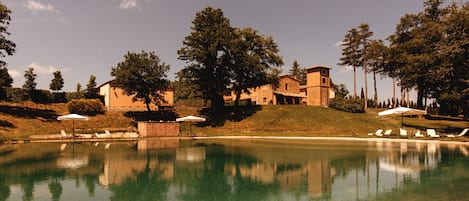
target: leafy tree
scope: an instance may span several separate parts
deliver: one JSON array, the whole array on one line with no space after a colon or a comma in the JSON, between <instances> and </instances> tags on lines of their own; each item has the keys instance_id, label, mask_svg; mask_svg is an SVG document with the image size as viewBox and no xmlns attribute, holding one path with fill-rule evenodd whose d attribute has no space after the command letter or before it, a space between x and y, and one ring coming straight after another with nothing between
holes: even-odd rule
<instances>
[{"instance_id":1,"label":"leafy tree","mask_svg":"<svg viewBox=\"0 0 469 201\"><path fill-rule=\"evenodd\" d=\"M224 102L223 95L231 90L235 91L237 97L234 105L238 104L241 93L249 93L248 88L257 86L268 83L276 84L277 79L273 79L273 75L279 72L272 66L278 66L283 64L281 57L277 54L279 50L277 45L271 37L266 37L260 34L255 30L251 28L240 29L231 27L229 20L225 18L221 9L214 9L209 7L196 14L193 22L192 33L185 37L182 48L178 51L179 58L187 62L186 67L180 71L178 75L182 78L187 80L195 86L201 93L203 98L211 101L212 108L220 108L224 106Z\"/></svg>"},{"instance_id":2,"label":"leafy tree","mask_svg":"<svg viewBox=\"0 0 469 201\"><path fill-rule=\"evenodd\" d=\"M290 75L296 78L300 81L300 85L306 85L307 73L306 69L300 67L300 65L297 60L295 60L289 72Z\"/></svg>"},{"instance_id":3,"label":"leafy tree","mask_svg":"<svg viewBox=\"0 0 469 201\"><path fill-rule=\"evenodd\" d=\"M77 83L76 88L76 92L81 92L82 91L82 87L80 83Z\"/></svg>"},{"instance_id":4,"label":"leafy tree","mask_svg":"<svg viewBox=\"0 0 469 201\"><path fill-rule=\"evenodd\" d=\"M11 85L13 82L13 80L8 72L8 69L5 67L0 67L0 99L3 100L7 99L7 95L5 89L7 87L11 87Z\"/></svg>"},{"instance_id":5,"label":"leafy tree","mask_svg":"<svg viewBox=\"0 0 469 201\"><path fill-rule=\"evenodd\" d=\"M0 87L11 87L12 82L13 84L13 80L12 78L8 72L8 69L5 67L0 67Z\"/></svg>"},{"instance_id":6,"label":"leafy tree","mask_svg":"<svg viewBox=\"0 0 469 201\"><path fill-rule=\"evenodd\" d=\"M166 74L169 70L170 66L161 61L159 57L153 52L148 53L142 50L141 53L133 53L129 52L124 56L125 60L117 64L117 66L112 68L111 75L115 77L114 81L111 84L112 86L122 88L127 95L135 95L132 101L143 101L146 105L148 111L151 111L150 103L154 103L159 106L162 102L166 102L163 95L169 86L169 82L166 78Z\"/></svg>"},{"instance_id":7,"label":"leafy tree","mask_svg":"<svg viewBox=\"0 0 469 201\"><path fill-rule=\"evenodd\" d=\"M56 91L56 93L63 88L64 82L63 78L60 71L58 70L53 73L54 77L51 81L50 85L49 86L50 90L55 91Z\"/></svg>"},{"instance_id":8,"label":"leafy tree","mask_svg":"<svg viewBox=\"0 0 469 201\"><path fill-rule=\"evenodd\" d=\"M32 68L27 69L24 74L25 82L22 87L26 98L29 99L33 98L33 93L35 92L37 83L35 81L37 74L34 73L34 69Z\"/></svg>"},{"instance_id":9,"label":"leafy tree","mask_svg":"<svg viewBox=\"0 0 469 201\"><path fill-rule=\"evenodd\" d=\"M439 78L434 83L433 97L436 98L441 107L440 112L447 114L455 115L463 113L466 120L469 116L469 59L469 3L466 3L460 7L453 5L449 7L449 15L443 20L444 42L438 44L438 49L440 50L438 57L441 61L441 65L437 66L436 72L434 77Z\"/></svg>"},{"instance_id":10,"label":"leafy tree","mask_svg":"<svg viewBox=\"0 0 469 201\"><path fill-rule=\"evenodd\" d=\"M202 96L195 85L188 80L183 78L179 74L175 77L178 79L174 81L170 84L174 89L174 97L177 102L177 100L192 99L202 97Z\"/></svg>"},{"instance_id":11,"label":"leafy tree","mask_svg":"<svg viewBox=\"0 0 469 201\"><path fill-rule=\"evenodd\" d=\"M92 75L90 75L90 77L84 93L85 98L88 99L94 99L99 97L98 94L98 92L96 80L96 76Z\"/></svg>"},{"instance_id":12,"label":"leafy tree","mask_svg":"<svg viewBox=\"0 0 469 201\"><path fill-rule=\"evenodd\" d=\"M10 15L11 11L4 5L0 1L0 54L0 58L2 58L8 55L12 56L15 52L16 45L13 41L9 40L8 40L6 36L11 34L7 31L11 19ZM0 60L0 66L5 66L6 62L2 60Z\"/></svg>"},{"instance_id":13,"label":"leafy tree","mask_svg":"<svg viewBox=\"0 0 469 201\"><path fill-rule=\"evenodd\" d=\"M232 63L233 76L231 85L236 95L235 106L239 104L240 97L242 93L250 93L248 89L254 87L269 83L273 80L268 80L270 72L272 74L272 66L278 66L284 64L281 58L278 54L279 49L272 37L266 37L260 34L251 28L246 28L244 29L236 29L235 33L236 37L233 41L232 46L230 46L231 53L233 54Z\"/></svg>"},{"instance_id":14,"label":"leafy tree","mask_svg":"<svg viewBox=\"0 0 469 201\"><path fill-rule=\"evenodd\" d=\"M343 98L347 97L347 96L349 93L349 91L344 84L337 84L339 85L332 83L331 82L331 86L334 88L335 94L336 97Z\"/></svg>"},{"instance_id":15,"label":"leafy tree","mask_svg":"<svg viewBox=\"0 0 469 201\"><path fill-rule=\"evenodd\" d=\"M343 40L341 46L343 46L342 53L343 57L340 58L340 62L337 64L345 66L350 66L353 68L354 86L353 93L353 97L356 98L357 96L356 74L356 69L359 65L360 61L360 52L359 47L360 43L359 34L358 30L355 28L353 28L348 31Z\"/></svg>"},{"instance_id":16,"label":"leafy tree","mask_svg":"<svg viewBox=\"0 0 469 201\"><path fill-rule=\"evenodd\" d=\"M193 83L202 94L203 98L211 101L211 106L215 108L219 108L224 106L224 102L223 95L229 91L228 87L231 83L231 77L233 76L230 47L233 38L235 37L234 30L230 25L228 18L225 17L221 9L215 9L208 7L197 14L193 22L192 31L183 41L183 47L178 52L179 58L187 63L185 68L181 70L180 75L191 83Z\"/></svg>"},{"instance_id":17,"label":"leafy tree","mask_svg":"<svg viewBox=\"0 0 469 201\"><path fill-rule=\"evenodd\" d=\"M417 14L407 14L401 18L400 22L396 27L396 32L389 37L391 44L391 52L396 55L393 59L396 68L397 76L400 80L400 84L402 88L415 88L417 91L417 107L424 107L423 99L429 96L432 92L434 88L434 72L441 63L438 59L438 53L441 51L438 45L443 42L444 33L442 27L442 19L446 16L448 12L446 8L440 8L443 2L440 0L427 0L423 3L425 7L424 11Z\"/></svg>"}]
</instances>

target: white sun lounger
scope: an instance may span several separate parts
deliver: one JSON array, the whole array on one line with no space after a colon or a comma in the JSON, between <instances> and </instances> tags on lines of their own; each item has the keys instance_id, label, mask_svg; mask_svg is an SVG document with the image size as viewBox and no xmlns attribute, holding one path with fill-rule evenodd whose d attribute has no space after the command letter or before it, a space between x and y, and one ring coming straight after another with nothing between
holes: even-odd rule
<instances>
[{"instance_id":1,"label":"white sun lounger","mask_svg":"<svg viewBox=\"0 0 469 201\"><path fill-rule=\"evenodd\" d=\"M469 130L469 128L465 128L461 133L454 135L456 134L448 134L447 137L459 137L463 136L467 134Z\"/></svg>"},{"instance_id":2,"label":"white sun lounger","mask_svg":"<svg viewBox=\"0 0 469 201\"><path fill-rule=\"evenodd\" d=\"M422 135L420 130L416 130L418 131L413 135L416 137L425 137L423 134Z\"/></svg>"},{"instance_id":3,"label":"white sun lounger","mask_svg":"<svg viewBox=\"0 0 469 201\"><path fill-rule=\"evenodd\" d=\"M384 135L387 136L391 135L392 134L392 130L390 129L389 129L385 131Z\"/></svg>"},{"instance_id":4,"label":"white sun lounger","mask_svg":"<svg viewBox=\"0 0 469 201\"><path fill-rule=\"evenodd\" d=\"M378 136L382 136L383 134L382 135L383 129L379 129L374 133L368 133L369 136L375 135Z\"/></svg>"},{"instance_id":5,"label":"white sun lounger","mask_svg":"<svg viewBox=\"0 0 469 201\"><path fill-rule=\"evenodd\" d=\"M407 130L400 128L400 136L407 136Z\"/></svg>"},{"instance_id":6,"label":"white sun lounger","mask_svg":"<svg viewBox=\"0 0 469 201\"><path fill-rule=\"evenodd\" d=\"M429 137L433 137L437 138L441 136L437 135L435 129L427 129L427 134Z\"/></svg>"}]
</instances>

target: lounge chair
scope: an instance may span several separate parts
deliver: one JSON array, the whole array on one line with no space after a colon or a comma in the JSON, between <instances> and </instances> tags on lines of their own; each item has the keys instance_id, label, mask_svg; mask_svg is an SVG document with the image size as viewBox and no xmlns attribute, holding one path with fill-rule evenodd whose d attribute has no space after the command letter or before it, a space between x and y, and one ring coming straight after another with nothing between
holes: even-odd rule
<instances>
[{"instance_id":1,"label":"lounge chair","mask_svg":"<svg viewBox=\"0 0 469 201\"><path fill-rule=\"evenodd\" d=\"M111 136L111 134L109 130L105 130L105 134L109 136L110 138Z\"/></svg>"},{"instance_id":2,"label":"lounge chair","mask_svg":"<svg viewBox=\"0 0 469 201\"><path fill-rule=\"evenodd\" d=\"M416 130L418 131L413 135L416 137L425 137L423 134L422 135L420 130Z\"/></svg>"},{"instance_id":3,"label":"lounge chair","mask_svg":"<svg viewBox=\"0 0 469 201\"><path fill-rule=\"evenodd\" d=\"M384 135L387 136L391 135L392 134L392 130L390 129L389 129L385 131Z\"/></svg>"},{"instance_id":4,"label":"lounge chair","mask_svg":"<svg viewBox=\"0 0 469 201\"><path fill-rule=\"evenodd\" d=\"M61 130L60 133L61 136L64 137L71 137L69 136L68 136L64 130Z\"/></svg>"},{"instance_id":5,"label":"lounge chair","mask_svg":"<svg viewBox=\"0 0 469 201\"><path fill-rule=\"evenodd\" d=\"M465 135L469 132L469 128L465 128L461 133L454 135L456 134L448 134L447 137L460 137Z\"/></svg>"},{"instance_id":6,"label":"lounge chair","mask_svg":"<svg viewBox=\"0 0 469 201\"><path fill-rule=\"evenodd\" d=\"M437 135L435 129L427 129L427 136L432 137L434 137L437 138L441 136Z\"/></svg>"},{"instance_id":7,"label":"lounge chair","mask_svg":"<svg viewBox=\"0 0 469 201\"><path fill-rule=\"evenodd\" d=\"M407 130L400 128L400 136L403 136L407 137Z\"/></svg>"},{"instance_id":8,"label":"lounge chair","mask_svg":"<svg viewBox=\"0 0 469 201\"><path fill-rule=\"evenodd\" d=\"M378 136L382 136L383 134L382 135L383 129L379 129L374 133L368 133L369 136L375 135Z\"/></svg>"}]
</instances>

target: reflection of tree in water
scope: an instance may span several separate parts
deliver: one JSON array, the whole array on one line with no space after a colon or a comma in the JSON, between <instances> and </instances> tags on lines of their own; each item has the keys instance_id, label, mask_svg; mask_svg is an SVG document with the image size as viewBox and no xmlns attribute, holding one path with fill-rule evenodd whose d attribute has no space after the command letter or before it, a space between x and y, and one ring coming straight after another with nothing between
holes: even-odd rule
<instances>
[{"instance_id":1,"label":"reflection of tree in water","mask_svg":"<svg viewBox=\"0 0 469 201\"><path fill-rule=\"evenodd\" d=\"M24 194L22 198L23 201L29 201L33 200L34 182L34 177L27 177L21 184L21 186L23 190Z\"/></svg>"},{"instance_id":2,"label":"reflection of tree in water","mask_svg":"<svg viewBox=\"0 0 469 201\"><path fill-rule=\"evenodd\" d=\"M141 201L152 200L150 201L166 200L166 195L169 186L169 182L161 178L164 170L156 169L152 170L150 167L150 156L148 155L146 166L144 170L140 172L135 172L135 179L129 179L121 185L116 185L110 186L110 190L113 192L113 196L111 198L112 201L129 200L138 201L143 200Z\"/></svg>"},{"instance_id":3,"label":"reflection of tree in water","mask_svg":"<svg viewBox=\"0 0 469 201\"><path fill-rule=\"evenodd\" d=\"M7 200L11 193L11 192L8 182L7 184L7 179L5 175L0 175L0 201L4 201Z\"/></svg>"},{"instance_id":4,"label":"reflection of tree in water","mask_svg":"<svg viewBox=\"0 0 469 201\"><path fill-rule=\"evenodd\" d=\"M219 200L269 200L268 195L278 190L277 185L265 184L247 177L243 178L240 173L240 165L250 166L258 162L255 158L244 154L224 155L222 150L216 150L217 155L210 156L210 150L208 156L204 162L196 163L178 163L176 167L174 182L180 190L178 199L187 201L198 200L218 201ZM227 172L225 168L230 166L234 166L237 173L233 174Z\"/></svg>"},{"instance_id":5,"label":"reflection of tree in water","mask_svg":"<svg viewBox=\"0 0 469 201\"><path fill-rule=\"evenodd\" d=\"M89 174L85 174L82 179L83 179L87 188L88 192L91 197L94 197L95 193L95 188L97 179L97 175Z\"/></svg>"},{"instance_id":6,"label":"reflection of tree in water","mask_svg":"<svg viewBox=\"0 0 469 201\"><path fill-rule=\"evenodd\" d=\"M62 193L62 186L58 178L53 178L48 185L49 191L50 192L52 196L52 200L55 201L61 200L60 199L60 197Z\"/></svg>"}]
</instances>

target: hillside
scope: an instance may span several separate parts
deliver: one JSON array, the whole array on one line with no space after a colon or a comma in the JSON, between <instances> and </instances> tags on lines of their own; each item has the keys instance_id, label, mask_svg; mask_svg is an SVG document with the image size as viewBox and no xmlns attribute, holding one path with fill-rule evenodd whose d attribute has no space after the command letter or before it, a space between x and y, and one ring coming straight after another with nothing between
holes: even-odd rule
<instances>
[{"instance_id":1,"label":"hillside","mask_svg":"<svg viewBox=\"0 0 469 201\"><path fill-rule=\"evenodd\" d=\"M291 136L363 136L380 128L387 129L393 129L396 133L400 125L400 117L377 117L378 110L371 110L364 114L354 114L320 107L285 105L270 106L261 106L240 118L235 120L226 120L223 126L214 127L198 124L192 126L192 131L212 136L217 135L262 135ZM72 122L68 121L56 121L57 116L67 114L64 104L40 105L31 103L15 104L8 104L2 103L0 107L0 139L25 139L34 134L58 134L61 129L71 133ZM118 131L126 131L134 129L135 121L123 112L108 112L104 115L92 116L89 121L75 121L76 132L86 133L101 132L105 130ZM406 128L412 132L416 129L435 128L440 132L452 133L458 132L465 127L469 127L469 122L455 119L439 118L434 117L430 119L405 117L404 121ZM179 106L175 108L178 116L199 115L200 108ZM187 135L189 128L189 123L183 123L181 127L182 133Z\"/></svg>"}]
</instances>

